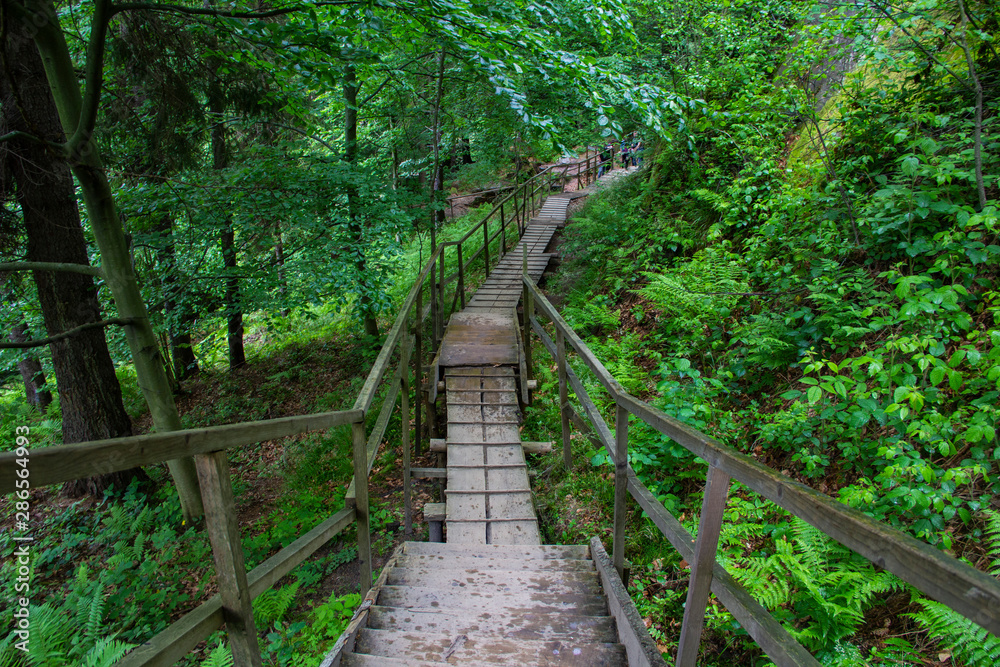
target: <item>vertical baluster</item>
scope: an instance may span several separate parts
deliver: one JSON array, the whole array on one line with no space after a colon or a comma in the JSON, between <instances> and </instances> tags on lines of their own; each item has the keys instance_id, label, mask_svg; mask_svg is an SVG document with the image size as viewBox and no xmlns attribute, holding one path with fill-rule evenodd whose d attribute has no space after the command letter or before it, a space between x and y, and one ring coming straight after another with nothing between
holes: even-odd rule
<instances>
[{"instance_id":1,"label":"vertical baluster","mask_svg":"<svg viewBox=\"0 0 1000 667\"><path fill-rule=\"evenodd\" d=\"M421 453L422 434L421 429L421 413L423 384L422 380L423 374L422 357L423 307L423 282L417 292L415 319L415 343L414 368L415 401L414 420L415 456L419 457Z\"/></svg>"},{"instance_id":2,"label":"vertical baluster","mask_svg":"<svg viewBox=\"0 0 1000 667\"><path fill-rule=\"evenodd\" d=\"M490 272L490 262L489 243L488 218L483 221L484 248L485 268L485 274L488 279Z\"/></svg>"},{"instance_id":3,"label":"vertical baluster","mask_svg":"<svg viewBox=\"0 0 1000 667\"><path fill-rule=\"evenodd\" d=\"M522 245L523 251L522 279L523 287L523 339L526 367L526 377L522 379L527 387L527 382L533 377L533 371L531 345L530 340L531 326L530 322L531 318L534 314L534 302L532 293L524 281L528 276L528 255L527 244ZM530 402L530 391L525 391L525 395L529 397L527 402Z\"/></svg>"},{"instance_id":4,"label":"vertical baluster","mask_svg":"<svg viewBox=\"0 0 1000 667\"><path fill-rule=\"evenodd\" d=\"M445 306L446 302L445 297L445 261L446 247L443 243L439 260L439 278L438 282L439 290L439 298L441 314L441 318L439 322L439 330L437 334L439 342L443 338L444 322L446 317Z\"/></svg>"},{"instance_id":5,"label":"vertical baluster","mask_svg":"<svg viewBox=\"0 0 1000 667\"><path fill-rule=\"evenodd\" d=\"M569 471L572 467L572 456L567 383L568 379L565 340L561 329L556 326L557 361L559 382L559 397L562 433L563 454L564 468Z\"/></svg>"},{"instance_id":6,"label":"vertical baluster","mask_svg":"<svg viewBox=\"0 0 1000 667\"><path fill-rule=\"evenodd\" d=\"M458 286L460 297L461 309L464 310L466 305L465 283L464 274L464 266L462 245L461 240L458 244L457 252L458 262Z\"/></svg>"},{"instance_id":7,"label":"vertical baluster","mask_svg":"<svg viewBox=\"0 0 1000 667\"><path fill-rule=\"evenodd\" d=\"M624 543L627 491L628 447L628 411L619 404L616 411L615 437L616 435L614 510L613 565L624 583Z\"/></svg>"},{"instance_id":8,"label":"vertical baluster","mask_svg":"<svg viewBox=\"0 0 1000 667\"><path fill-rule=\"evenodd\" d=\"M404 341L401 348L400 365L400 391L401 403L400 407L401 431L401 444L403 456L403 475L404 535L412 535L411 479L410 422L410 396L409 368L411 348L411 341L408 325L404 329Z\"/></svg>"},{"instance_id":9,"label":"vertical baluster","mask_svg":"<svg viewBox=\"0 0 1000 667\"><path fill-rule=\"evenodd\" d=\"M730 480L728 475L715 466L709 468L695 550L694 560L691 564L692 569L676 663L678 667L694 667L696 663L712 579L722 521L725 509Z\"/></svg>"},{"instance_id":10,"label":"vertical baluster","mask_svg":"<svg viewBox=\"0 0 1000 667\"><path fill-rule=\"evenodd\" d=\"M372 586L372 572L370 528L368 486L367 441L365 424L363 417L360 422L352 424L353 462L356 498L355 503L357 527L358 555L361 574L360 583L361 591L366 593Z\"/></svg>"},{"instance_id":11,"label":"vertical baluster","mask_svg":"<svg viewBox=\"0 0 1000 667\"><path fill-rule=\"evenodd\" d=\"M252 609L252 600L249 589L232 488L227 455L224 450L196 456L196 464L205 513L207 530L211 544L227 633L235 664L241 667L260 667L262 663Z\"/></svg>"}]
</instances>

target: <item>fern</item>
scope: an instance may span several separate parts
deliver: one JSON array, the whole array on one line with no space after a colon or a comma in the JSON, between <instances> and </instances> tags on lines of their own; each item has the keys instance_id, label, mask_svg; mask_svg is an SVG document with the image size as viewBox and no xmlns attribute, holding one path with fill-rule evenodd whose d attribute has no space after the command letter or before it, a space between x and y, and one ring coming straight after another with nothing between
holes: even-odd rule
<instances>
[{"instance_id":1,"label":"fern","mask_svg":"<svg viewBox=\"0 0 1000 667\"><path fill-rule=\"evenodd\" d=\"M987 525L986 534L989 541L987 551L987 555L993 559L990 563L990 573L994 576L1000 577L1000 512L986 510L985 514L987 519Z\"/></svg>"},{"instance_id":2,"label":"fern","mask_svg":"<svg viewBox=\"0 0 1000 667\"><path fill-rule=\"evenodd\" d=\"M974 622L938 602L924 599L919 599L923 611L907 614L928 631L928 634L950 650L956 659L973 667L992 667L1000 663L1000 637L996 637ZM987 555L995 559L990 563L990 574L1000 577L1000 513L987 510L985 514L987 521Z\"/></svg>"},{"instance_id":3,"label":"fern","mask_svg":"<svg viewBox=\"0 0 1000 667\"><path fill-rule=\"evenodd\" d=\"M112 667L118 660L135 647L135 645L125 643L111 637L98 640L96 644L90 649L84 657L81 667Z\"/></svg>"},{"instance_id":4,"label":"fern","mask_svg":"<svg viewBox=\"0 0 1000 667\"><path fill-rule=\"evenodd\" d=\"M906 614L927 630L929 635L939 640L941 644L951 650L956 659L973 667L993 667L1000 663L1000 638L994 636L977 624L942 604L931 600L919 600L924 611Z\"/></svg>"},{"instance_id":5,"label":"fern","mask_svg":"<svg viewBox=\"0 0 1000 667\"><path fill-rule=\"evenodd\" d=\"M268 627L281 620L284 615L293 603L299 587L299 581L276 590L270 589L259 596L253 603L254 620L258 627Z\"/></svg>"},{"instance_id":6,"label":"fern","mask_svg":"<svg viewBox=\"0 0 1000 667\"><path fill-rule=\"evenodd\" d=\"M208 657L201 663L199 667L233 667L234 662L231 650L224 642L211 651Z\"/></svg>"},{"instance_id":7,"label":"fern","mask_svg":"<svg viewBox=\"0 0 1000 667\"><path fill-rule=\"evenodd\" d=\"M104 613L104 587L103 583L99 583L90 601L85 628L85 636L89 641L96 642L102 634Z\"/></svg>"}]
</instances>

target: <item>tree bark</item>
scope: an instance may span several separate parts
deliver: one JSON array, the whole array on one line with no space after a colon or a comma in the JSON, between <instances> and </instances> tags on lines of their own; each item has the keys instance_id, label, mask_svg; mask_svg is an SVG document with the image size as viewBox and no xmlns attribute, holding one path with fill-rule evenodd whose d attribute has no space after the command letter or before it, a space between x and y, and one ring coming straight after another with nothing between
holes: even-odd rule
<instances>
[{"instance_id":1,"label":"tree bark","mask_svg":"<svg viewBox=\"0 0 1000 667\"><path fill-rule=\"evenodd\" d=\"M164 313L169 336L170 355L174 377L178 386L183 381L197 374L199 370L198 363L194 353L190 331L195 319L187 307L178 298L178 268L172 227L173 219L167 214L161 222L159 231L164 234L165 243L160 253L159 261L162 272L162 285L164 293Z\"/></svg>"},{"instance_id":2,"label":"tree bark","mask_svg":"<svg viewBox=\"0 0 1000 667\"><path fill-rule=\"evenodd\" d=\"M43 368L38 358L31 354L26 354L18 363L18 368L24 384L26 400L29 404L35 406L39 411L44 413L52 401L51 391L45 388L46 380ZM30 338L27 324L23 322L14 327L10 334L10 341L20 343L27 342Z\"/></svg>"},{"instance_id":3,"label":"tree bark","mask_svg":"<svg viewBox=\"0 0 1000 667\"><path fill-rule=\"evenodd\" d=\"M226 276L223 302L227 321L227 337L230 370L235 370L245 366L246 361L243 337L244 330L238 271L238 262L235 243L235 233L231 218L227 216L222 228L220 236L221 248ZM223 120L225 108L225 96L217 73L218 63L212 60L208 92L208 104L210 114L214 121L211 138L213 161L213 169L222 171L228 167L228 151Z\"/></svg>"},{"instance_id":4,"label":"tree bark","mask_svg":"<svg viewBox=\"0 0 1000 667\"><path fill-rule=\"evenodd\" d=\"M5 23L9 30L21 30L23 35L32 35L43 62L51 93L65 134L71 137L64 147L70 157L73 173L80 185L92 230L100 252L106 285L110 288L121 317L134 320L125 330L142 392L150 410L154 426L159 432L179 430L181 425L155 334L152 329L132 266L124 233L98 149L92 140L103 69L103 51L110 8L109 0L96 0L85 72L88 83L86 105L68 48L51 0L41 0L29 9L11 12L3 5ZM185 519L201 517L203 510L196 469L192 458L167 461L179 495Z\"/></svg>"},{"instance_id":5,"label":"tree bark","mask_svg":"<svg viewBox=\"0 0 1000 667\"><path fill-rule=\"evenodd\" d=\"M73 181L68 165L43 144L24 140L12 142L6 160L15 184L17 199L23 213L29 261L89 265L89 257L75 197ZM131 421L123 405L122 395L102 328L90 328L50 344L62 415L62 435L64 444L132 435ZM22 131L52 142L66 141L46 79L43 64L33 44L18 26L12 26L4 47L4 69L0 77L4 131ZM103 319L92 275L36 270L33 274L46 331L52 336ZM68 483L63 489L77 496L86 493L100 494L112 484L122 489L136 476L147 479L142 470L135 469ZM32 385L42 370L36 359L33 368L29 367ZM25 338L26 326L15 329L11 339Z\"/></svg>"},{"instance_id":6,"label":"tree bark","mask_svg":"<svg viewBox=\"0 0 1000 667\"><path fill-rule=\"evenodd\" d=\"M371 336L377 336L379 332L371 298L367 292L367 264L365 254L365 244L362 226L360 197L357 186L350 181L347 189L349 224L349 231L355 246L356 264L358 272L359 306L366 333ZM345 67L345 73L343 90L345 103L345 160L352 170L357 167L358 94L360 86L357 81L355 66L349 61Z\"/></svg>"}]
</instances>

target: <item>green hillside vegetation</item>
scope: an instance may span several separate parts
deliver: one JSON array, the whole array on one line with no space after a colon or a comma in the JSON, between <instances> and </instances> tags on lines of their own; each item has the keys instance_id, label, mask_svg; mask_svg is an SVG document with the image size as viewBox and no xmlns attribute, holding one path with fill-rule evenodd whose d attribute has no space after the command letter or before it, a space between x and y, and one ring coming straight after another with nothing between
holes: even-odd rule
<instances>
[{"instance_id":1,"label":"green hillside vegetation","mask_svg":"<svg viewBox=\"0 0 1000 667\"><path fill-rule=\"evenodd\" d=\"M561 236L559 266L541 286L624 389L713 438L1000 578L1000 212L1000 64L997 8L988 0L818 5L803 0L399 1L297 5L276 17L244 2L222 11L199 2L121 12L108 24L103 71L95 73L91 50L100 1L53 3L73 77L100 81L89 131L69 138L98 153L117 216L110 222L87 205L79 207L82 234L63 262L99 264L105 273L68 292L24 271L0 271L2 337L40 339L97 319L127 316L101 225L122 224L120 270L134 271L163 383L155 384L120 326L90 330L106 348L79 348L108 364L103 379L86 379L48 346L0 352L0 450L13 450L15 427L29 426L33 447L350 408L398 307L433 247L462 235L490 211L490 196L468 194L522 182L544 165L634 133L645 142L642 167L587 198ZM179 471L158 465L133 478L93 479L81 488L32 489L32 651L26 656L13 649L13 589L0 591L0 667L107 666L216 592L211 548ZM825 665L1000 665L1000 640L736 483L727 507L718 560ZM247 567L254 567L342 507L351 474L351 429L341 429L233 451L231 462ZM267 666L317 665L360 604L353 527L253 603ZM566 473L559 452L530 459L545 543L611 541L614 474L607 455L584 435L573 436L576 466ZM633 504L629 511L630 592L665 658L676 652L690 567ZM645 485L695 535L707 466L652 428L632 423L629 461ZM0 262L35 260L43 245L25 179L5 152L0 157ZM372 476L372 527L377 566L403 537L398 420L389 430ZM771 663L729 613L712 598L700 664L766 666ZM560 440L556 362L541 351L534 358L539 386L522 433L524 440ZM66 211L90 202L83 160L96 153L41 149L65 172ZM5 96L0 141L14 156L67 139L25 140ZM179 665L230 665L232 660L220 631ZM13 553L14 498L0 498L0 552ZM105 421L72 398L97 391L121 398ZM572 364L610 422L615 408L584 365ZM36 363L36 401L17 370ZM89 315L64 307L69 293L92 305ZM13 39L4 43L4 62L21 63ZM0 581L15 581L16 562L3 560ZM23 16L2 4L4 30Z\"/></svg>"}]
</instances>

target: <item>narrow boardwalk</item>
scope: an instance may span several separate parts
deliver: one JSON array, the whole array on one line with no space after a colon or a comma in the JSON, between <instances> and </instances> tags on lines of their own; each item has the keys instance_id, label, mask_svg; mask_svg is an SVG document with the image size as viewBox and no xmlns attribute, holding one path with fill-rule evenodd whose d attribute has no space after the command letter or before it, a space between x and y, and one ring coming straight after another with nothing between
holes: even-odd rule
<instances>
[{"instance_id":1,"label":"narrow boardwalk","mask_svg":"<svg viewBox=\"0 0 1000 667\"><path fill-rule=\"evenodd\" d=\"M526 252L528 272L537 282L552 255L546 252L556 230L565 224L567 207L576 193L552 195L528 224L518 245L503 258L463 311L450 316L437 360L443 374L448 434L443 446L447 456L446 543L406 542L398 548L367 597L368 615L357 617L322 667L384 665L572 665L581 667L626 665L639 644L621 636L622 602L609 606L607 589L617 587L615 599L628 599L598 538L589 545L542 546L520 434L523 369L516 308L522 292L522 273ZM630 626L642 627L629 599L632 616ZM650 654L659 655L646 634Z\"/></svg>"},{"instance_id":2,"label":"narrow boardwalk","mask_svg":"<svg viewBox=\"0 0 1000 667\"><path fill-rule=\"evenodd\" d=\"M526 261L529 275L536 281L542 276L552 254L546 251L557 229L564 226L571 197L555 195L544 202L537 217L529 221L517 246L502 258L464 310L451 316L441 345L440 364L444 369L447 410L447 494L446 513L447 541L466 544L541 544L519 430L521 418L515 372L519 360L516 309L522 290L522 274Z\"/></svg>"}]
</instances>

